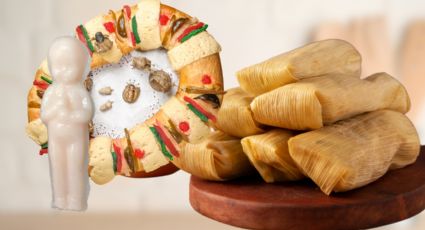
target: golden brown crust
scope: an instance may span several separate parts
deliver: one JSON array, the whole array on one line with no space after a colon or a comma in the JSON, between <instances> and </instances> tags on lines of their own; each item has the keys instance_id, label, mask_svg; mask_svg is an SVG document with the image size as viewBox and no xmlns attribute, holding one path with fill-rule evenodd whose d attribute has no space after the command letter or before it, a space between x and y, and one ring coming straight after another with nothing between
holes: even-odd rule
<instances>
[{"instance_id":1,"label":"golden brown crust","mask_svg":"<svg viewBox=\"0 0 425 230\"><path fill-rule=\"evenodd\" d=\"M41 104L41 99L38 94L37 91L37 90L41 91L41 89L36 88L38 87L32 86L28 94L27 101L28 99L28 108L40 108Z\"/></svg>"},{"instance_id":2,"label":"golden brown crust","mask_svg":"<svg viewBox=\"0 0 425 230\"><path fill-rule=\"evenodd\" d=\"M40 118L40 109L38 108L29 108L28 111L28 122L31 122L35 120Z\"/></svg>"},{"instance_id":3,"label":"golden brown crust","mask_svg":"<svg viewBox=\"0 0 425 230\"><path fill-rule=\"evenodd\" d=\"M172 33L172 28L173 22L179 19L184 18L191 19L189 18L193 18L187 14L167 5L163 4L161 4L160 16L166 16L169 22L164 25L160 24L161 40L164 48L168 49L169 51L172 47L170 43L173 37L177 37Z\"/></svg>"},{"instance_id":4,"label":"golden brown crust","mask_svg":"<svg viewBox=\"0 0 425 230\"><path fill-rule=\"evenodd\" d=\"M217 53L212 55L202 58L182 68L179 72L180 80L179 84L179 88L181 89L189 87L193 87L204 88L204 89L221 91L223 90L223 80L221 63L219 54ZM203 77L208 78L212 81L210 83Z\"/></svg>"}]
</instances>

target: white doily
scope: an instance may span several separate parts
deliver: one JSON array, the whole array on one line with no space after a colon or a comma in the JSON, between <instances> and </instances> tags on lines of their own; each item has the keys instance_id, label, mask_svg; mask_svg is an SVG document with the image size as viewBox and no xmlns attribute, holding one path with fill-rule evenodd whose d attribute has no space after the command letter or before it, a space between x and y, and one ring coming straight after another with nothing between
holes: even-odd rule
<instances>
[{"instance_id":1,"label":"white doily","mask_svg":"<svg viewBox=\"0 0 425 230\"><path fill-rule=\"evenodd\" d=\"M108 136L112 138L119 138L124 136L124 128L131 128L137 124L139 124L150 118L159 111L160 107L172 97L176 93L179 81L179 78L170 65L166 51L161 49L144 52L134 51L122 58L119 64L110 64L94 70L92 70L92 75L93 85L91 93L95 108L95 114L93 120L94 129L93 136ZM173 86L169 92L165 93L155 91L149 84L149 72L136 69L132 67L132 61L133 57L147 57L152 63L151 68L155 70L162 70L170 74ZM126 103L122 97L122 93L128 82L140 87L140 95L138 99L135 103L131 104ZM113 90L112 94L107 96L101 95L98 92L101 88L110 86ZM112 108L105 112L100 112L100 107L109 100L113 102Z\"/></svg>"}]
</instances>

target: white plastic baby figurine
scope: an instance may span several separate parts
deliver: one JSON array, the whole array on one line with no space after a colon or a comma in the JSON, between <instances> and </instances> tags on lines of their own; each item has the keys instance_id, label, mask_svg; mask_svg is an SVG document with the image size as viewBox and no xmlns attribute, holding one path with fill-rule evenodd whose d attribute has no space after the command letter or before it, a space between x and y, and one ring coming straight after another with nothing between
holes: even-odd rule
<instances>
[{"instance_id":1,"label":"white plastic baby figurine","mask_svg":"<svg viewBox=\"0 0 425 230\"><path fill-rule=\"evenodd\" d=\"M49 69L53 79L53 82L46 91L43 98L41 108L41 118L48 129L48 152L49 158L53 200L51 207L66 210L81 211L87 209L87 201L89 192L88 167L88 151L89 137L88 124L93 116L93 104L90 96L83 85L83 80L88 73L89 69L90 57L86 48L77 40L71 37L62 37L55 40L49 49L48 58Z\"/></svg>"}]
</instances>

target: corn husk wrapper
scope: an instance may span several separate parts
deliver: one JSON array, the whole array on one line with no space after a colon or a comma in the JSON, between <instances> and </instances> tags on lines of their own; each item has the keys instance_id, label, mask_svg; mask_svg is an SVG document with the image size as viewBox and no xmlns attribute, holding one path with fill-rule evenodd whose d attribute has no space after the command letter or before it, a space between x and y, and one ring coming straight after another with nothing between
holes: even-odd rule
<instances>
[{"instance_id":1,"label":"corn husk wrapper","mask_svg":"<svg viewBox=\"0 0 425 230\"><path fill-rule=\"evenodd\" d=\"M377 73L363 80L356 78L341 76L326 76L307 79L278 88L255 98L251 104L251 108L253 112L255 120L263 124L296 130L313 130L362 113L383 109L388 109L406 113L410 107L410 101L406 90L396 79L385 73Z\"/></svg>"},{"instance_id":2,"label":"corn husk wrapper","mask_svg":"<svg viewBox=\"0 0 425 230\"><path fill-rule=\"evenodd\" d=\"M353 76L359 78L361 70L361 57L358 51L349 43L343 40L331 39L312 43L280 55L255 65L243 69L237 72L238 81L243 90L252 94L257 95L267 92L287 84L295 82L303 79L325 75L334 74L341 74Z\"/></svg>"},{"instance_id":3,"label":"corn husk wrapper","mask_svg":"<svg viewBox=\"0 0 425 230\"><path fill-rule=\"evenodd\" d=\"M304 176L290 156L288 148L288 140L295 135L292 131L281 129L275 129L269 131L266 133L243 138L241 142L245 153L265 181L269 183L281 181L293 181L302 179Z\"/></svg>"},{"instance_id":4,"label":"corn husk wrapper","mask_svg":"<svg viewBox=\"0 0 425 230\"><path fill-rule=\"evenodd\" d=\"M329 195L332 191L339 192L351 190L373 182L385 174L387 170L401 168L415 162L420 150L419 138L414 127L408 118L401 113L387 110L381 110L374 112L366 113L321 129L305 133L292 138L288 142L290 155L302 171L316 183L324 193Z\"/></svg>"},{"instance_id":5,"label":"corn husk wrapper","mask_svg":"<svg viewBox=\"0 0 425 230\"><path fill-rule=\"evenodd\" d=\"M242 147L240 143L240 139L231 136L219 131L215 131L201 143L193 144L188 143L183 146L182 153L179 157L174 158L173 163L179 168L191 174L204 179L219 181L228 180L252 173L253 169L247 157L243 152Z\"/></svg>"},{"instance_id":6,"label":"corn husk wrapper","mask_svg":"<svg viewBox=\"0 0 425 230\"><path fill-rule=\"evenodd\" d=\"M222 104L218 113L217 120L217 127L224 132L233 136L240 137L244 137L261 133L265 132L264 131L259 123L254 120L252 116L252 112L250 108L250 104L254 98L254 97L245 92L239 88L235 88L228 90L224 96Z\"/></svg>"}]
</instances>

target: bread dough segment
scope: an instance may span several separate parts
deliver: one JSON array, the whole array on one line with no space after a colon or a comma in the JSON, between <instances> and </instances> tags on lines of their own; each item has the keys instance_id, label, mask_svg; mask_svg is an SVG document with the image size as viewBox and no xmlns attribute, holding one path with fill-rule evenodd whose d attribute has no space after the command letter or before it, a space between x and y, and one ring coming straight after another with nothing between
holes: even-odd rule
<instances>
[{"instance_id":1,"label":"bread dough segment","mask_svg":"<svg viewBox=\"0 0 425 230\"><path fill-rule=\"evenodd\" d=\"M144 124L134 127L130 133L131 138L132 142L135 142L138 147L145 153L143 158L140 160L143 166L144 170L148 173L153 171L169 163L168 159L164 156L155 138L147 125Z\"/></svg>"},{"instance_id":2,"label":"bread dough segment","mask_svg":"<svg viewBox=\"0 0 425 230\"><path fill-rule=\"evenodd\" d=\"M113 165L113 161L111 151L112 139L107 137L98 137L93 139L92 139L90 144L89 151L89 166L93 167L90 172L90 176L93 181L97 184L101 185L106 183L112 180L115 176Z\"/></svg>"},{"instance_id":3,"label":"bread dough segment","mask_svg":"<svg viewBox=\"0 0 425 230\"><path fill-rule=\"evenodd\" d=\"M216 41L208 32L203 32L191 38L185 42L168 51L168 55L171 63L174 69L178 70L187 65L192 63L197 60L210 55L217 53L221 51L221 47Z\"/></svg>"},{"instance_id":4,"label":"bread dough segment","mask_svg":"<svg viewBox=\"0 0 425 230\"><path fill-rule=\"evenodd\" d=\"M29 137L35 142L39 145L41 145L47 143L48 137L47 132L47 128L41 120L42 119L37 119L27 124L26 128L26 132Z\"/></svg>"},{"instance_id":5,"label":"bread dough segment","mask_svg":"<svg viewBox=\"0 0 425 230\"><path fill-rule=\"evenodd\" d=\"M182 122L188 122L190 129L187 134L188 135L189 143L195 144L201 142L204 138L210 134L210 128L196 116L193 112L188 109L184 103L180 101L175 97L172 97L162 108L162 110L170 119L177 127Z\"/></svg>"},{"instance_id":6,"label":"bread dough segment","mask_svg":"<svg viewBox=\"0 0 425 230\"><path fill-rule=\"evenodd\" d=\"M137 23L138 31L141 41L142 42L136 46L142 50L150 50L159 48L162 44L160 36L160 27L159 23L160 7L160 0L142 0L138 5L138 10L135 15Z\"/></svg>"},{"instance_id":7,"label":"bread dough segment","mask_svg":"<svg viewBox=\"0 0 425 230\"><path fill-rule=\"evenodd\" d=\"M39 68L40 69L46 74L50 76L51 75L48 67L48 63L47 59L44 59L41 64Z\"/></svg>"},{"instance_id":8,"label":"bread dough segment","mask_svg":"<svg viewBox=\"0 0 425 230\"><path fill-rule=\"evenodd\" d=\"M106 35L111 40L113 44L112 48L108 51L104 53L99 53L97 52L93 53L94 56L97 55L105 60L109 63L117 63L121 60L122 54L115 41L115 36L114 34L110 34L105 28L103 24L106 22L104 22L104 18L101 14L101 16L98 16L91 20L87 22L84 26L85 27L90 38L95 38L95 33L100 32L104 35L106 40ZM95 46L96 41L92 39L93 46Z\"/></svg>"}]
</instances>

